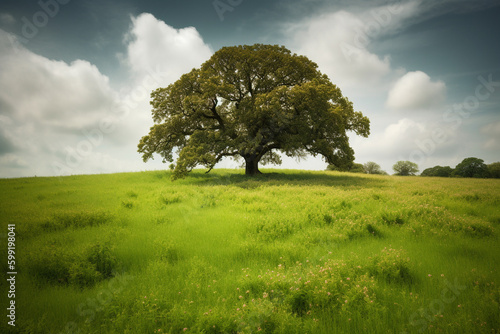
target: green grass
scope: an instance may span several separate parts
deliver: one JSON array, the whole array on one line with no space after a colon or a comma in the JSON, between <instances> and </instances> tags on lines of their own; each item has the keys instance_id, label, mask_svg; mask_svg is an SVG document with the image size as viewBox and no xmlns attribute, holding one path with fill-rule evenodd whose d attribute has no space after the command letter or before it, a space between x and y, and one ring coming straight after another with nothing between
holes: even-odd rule
<instances>
[{"instance_id":1,"label":"green grass","mask_svg":"<svg viewBox=\"0 0 500 334\"><path fill-rule=\"evenodd\" d=\"M0 333L373 333L500 333L500 247L498 230L500 223L500 180L380 176L343 173L267 170L264 175L251 179L234 170L214 170L208 175L196 170L186 179L170 182L170 173L165 171L51 178L0 179L1 271L7 273L6 224L16 224L16 328L9 326L2 320ZM2 309L8 304L6 279L0 282Z\"/></svg>"}]
</instances>

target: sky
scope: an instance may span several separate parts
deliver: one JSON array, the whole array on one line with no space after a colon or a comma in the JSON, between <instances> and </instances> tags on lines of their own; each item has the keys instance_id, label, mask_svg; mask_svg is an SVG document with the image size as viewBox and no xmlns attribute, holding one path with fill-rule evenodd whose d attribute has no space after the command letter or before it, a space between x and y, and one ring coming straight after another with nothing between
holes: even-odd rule
<instances>
[{"instance_id":1,"label":"sky","mask_svg":"<svg viewBox=\"0 0 500 334\"><path fill-rule=\"evenodd\" d=\"M304 55L318 64L319 70L327 75L371 122L371 133L368 139L349 134L357 163L375 162L391 174L393 164L402 159L416 162L421 170L438 165L454 167L466 157L479 157L489 164L500 160L500 2L495 0L410 0L406 1L376 0L371 1L349 0L127 0L123 1L87 0L3 0L0 4L0 177L50 176L155 170L168 168L159 158L144 164L136 146L153 124L149 102L151 90L174 83L181 75L199 66L221 47L257 43L283 45L295 53ZM280 168L323 170L328 166L321 157L298 160L285 157ZM238 168L240 163L225 160L217 164L218 168Z\"/></svg>"}]
</instances>

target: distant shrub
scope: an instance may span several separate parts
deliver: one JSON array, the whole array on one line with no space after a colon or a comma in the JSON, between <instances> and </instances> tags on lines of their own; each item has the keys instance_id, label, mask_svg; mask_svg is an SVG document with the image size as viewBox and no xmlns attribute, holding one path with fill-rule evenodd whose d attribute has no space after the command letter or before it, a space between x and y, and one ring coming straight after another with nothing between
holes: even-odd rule
<instances>
[{"instance_id":1,"label":"distant shrub","mask_svg":"<svg viewBox=\"0 0 500 334\"><path fill-rule=\"evenodd\" d=\"M362 164L354 163L350 170L349 171L349 172L354 173L363 173L365 172L363 168L363 166Z\"/></svg>"},{"instance_id":2,"label":"distant shrub","mask_svg":"<svg viewBox=\"0 0 500 334\"><path fill-rule=\"evenodd\" d=\"M362 165L362 166L364 173L369 174L386 174L377 163L370 161Z\"/></svg>"},{"instance_id":3,"label":"distant shrub","mask_svg":"<svg viewBox=\"0 0 500 334\"><path fill-rule=\"evenodd\" d=\"M338 171L356 173L362 173L366 172L363 169L363 165L358 163L353 163L352 166L348 167L338 167L334 165L328 165L326 169L328 171Z\"/></svg>"}]
</instances>

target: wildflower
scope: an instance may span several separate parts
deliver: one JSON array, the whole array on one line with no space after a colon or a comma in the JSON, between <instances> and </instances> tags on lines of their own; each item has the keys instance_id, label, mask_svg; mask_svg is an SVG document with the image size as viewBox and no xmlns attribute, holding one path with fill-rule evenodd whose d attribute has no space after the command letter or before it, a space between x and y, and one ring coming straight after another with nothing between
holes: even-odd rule
<instances>
[{"instance_id":1,"label":"wildflower","mask_svg":"<svg viewBox=\"0 0 500 334\"><path fill-rule=\"evenodd\" d=\"M430 274L428 274L428 277L432 277L432 275Z\"/></svg>"},{"instance_id":2,"label":"wildflower","mask_svg":"<svg viewBox=\"0 0 500 334\"><path fill-rule=\"evenodd\" d=\"M240 299L242 299L244 297L240 295L239 298Z\"/></svg>"}]
</instances>

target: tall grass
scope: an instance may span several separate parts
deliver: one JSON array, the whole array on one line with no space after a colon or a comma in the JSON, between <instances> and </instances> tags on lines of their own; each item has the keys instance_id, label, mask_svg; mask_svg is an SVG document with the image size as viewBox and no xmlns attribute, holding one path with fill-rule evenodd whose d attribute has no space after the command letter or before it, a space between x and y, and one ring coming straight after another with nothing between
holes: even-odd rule
<instances>
[{"instance_id":1,"label":"tall grass","mask_svg":"<svg viewBox=\"0 0 500 334\"><path fill-rule=\"evenodd\" d=\"M493 180L451 179L375 176L334 172L268 171L262 176L248 178L240 171L216 170L207 175L195 170L187 179L171 182L169 171L104 175L0 180L0 215L4 232L8 223L16 223L18 268L17 327L0 327L6 333L384 333L390 332L491 333L500 331L499 290L500 244L498 240L500 217L500 182ZM6 260L6 248L2 247L0 254ZM6 261L2 261L2 271L7 272ZM6 282L1 282L2 291L6 291ZM6 294L2 292L2 303L6 303Z\"/></svg>"}]
</instances>

